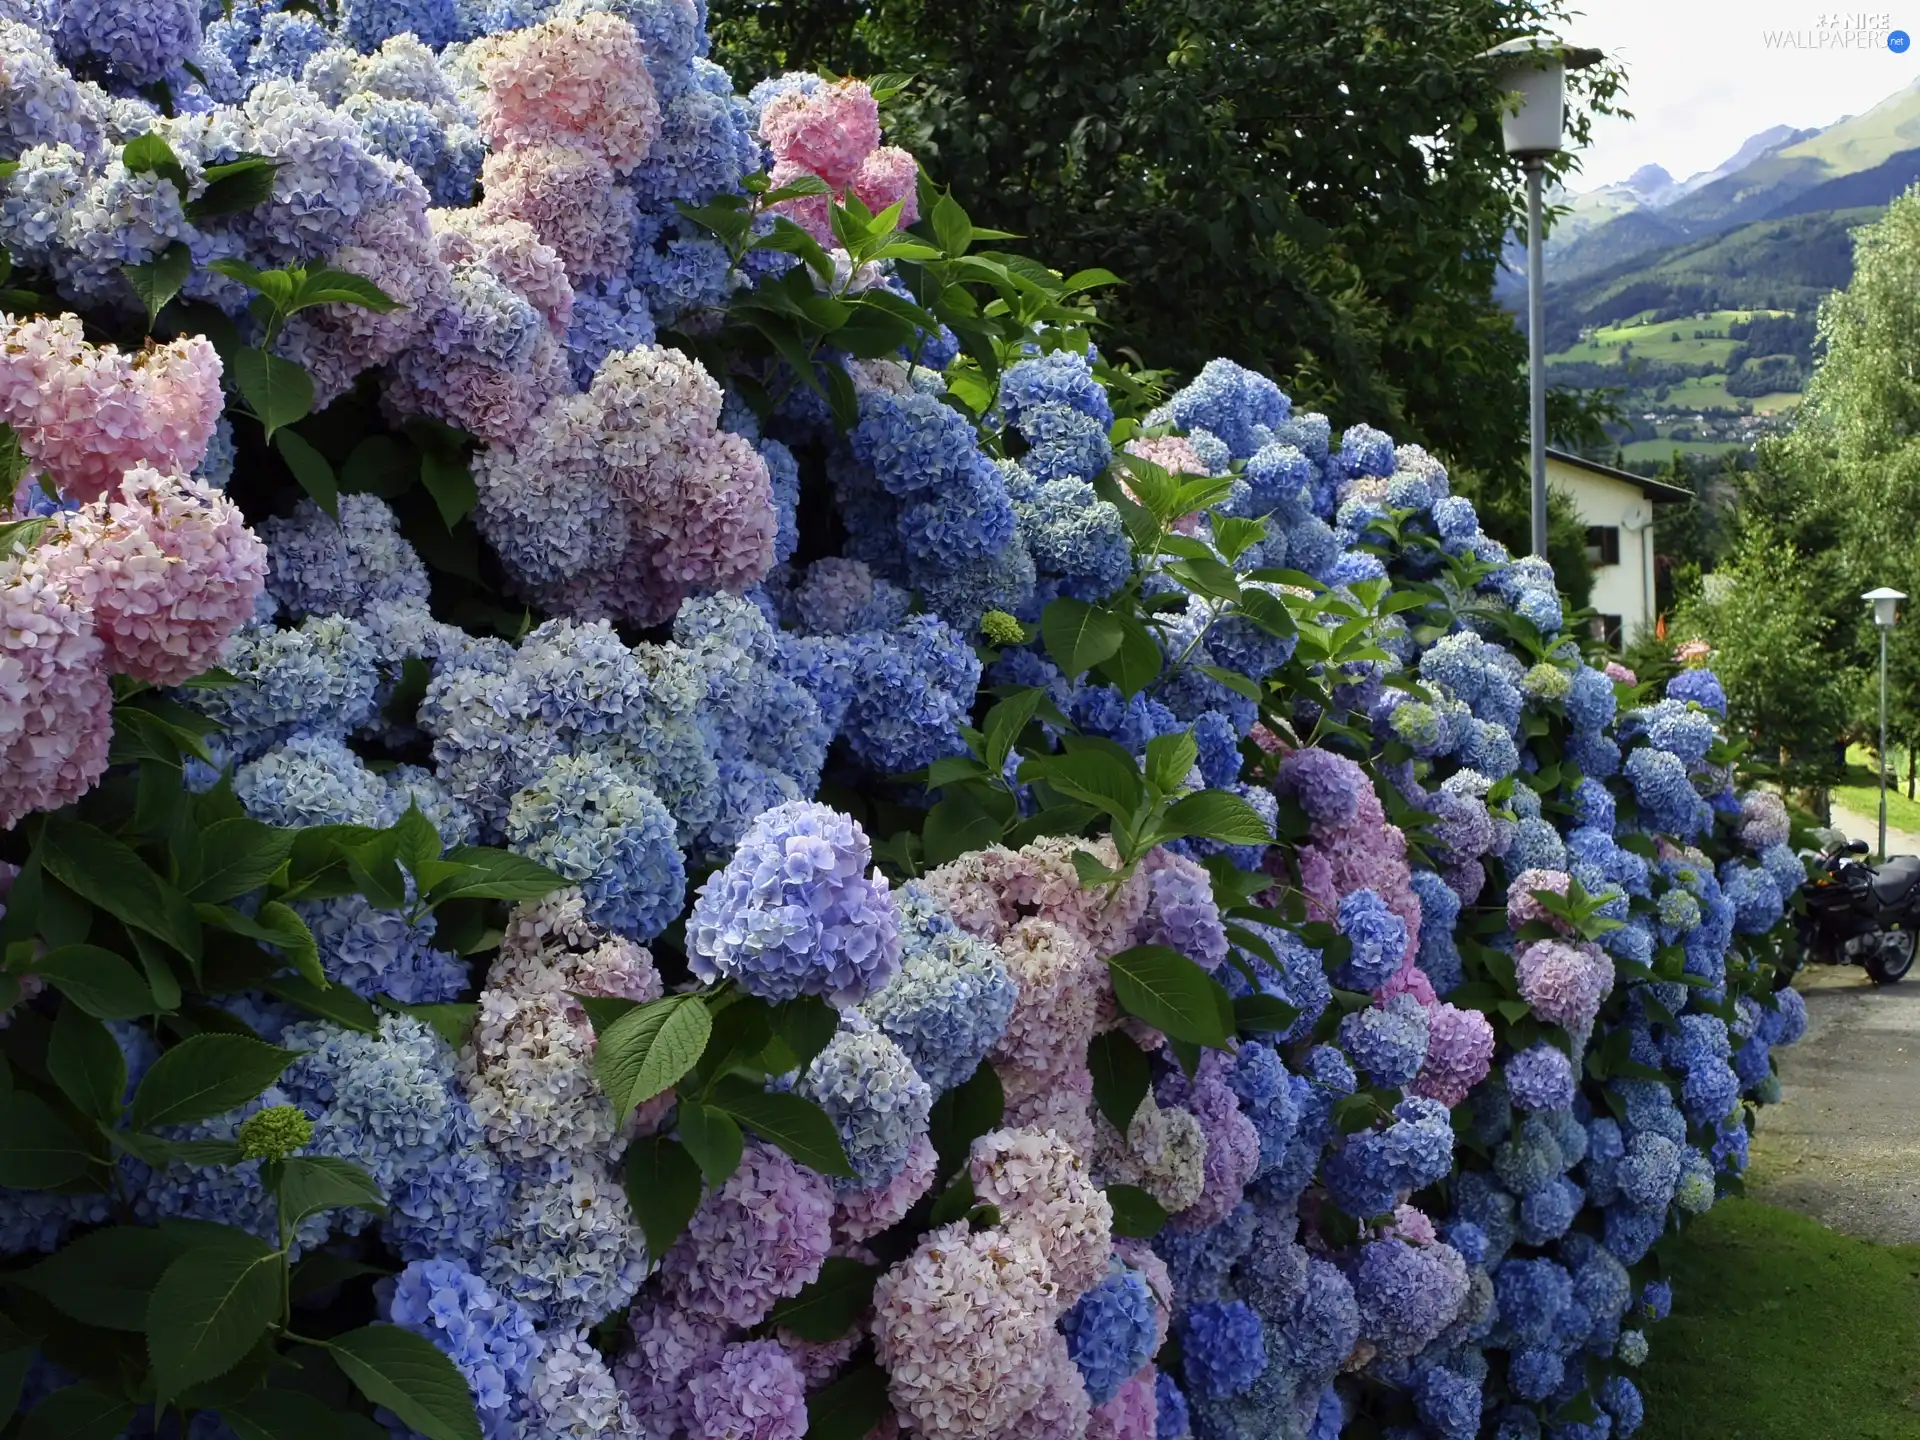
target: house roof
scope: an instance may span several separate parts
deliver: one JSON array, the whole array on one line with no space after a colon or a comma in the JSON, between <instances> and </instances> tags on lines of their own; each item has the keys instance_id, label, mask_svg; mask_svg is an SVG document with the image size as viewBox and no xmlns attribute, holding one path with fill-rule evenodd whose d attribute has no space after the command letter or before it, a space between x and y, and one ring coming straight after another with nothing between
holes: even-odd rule
<instances>
[{"instance_id":1,"label":"house roof","mask_svg":"<svg viewBox=\"0 0 1920 1440\"><path fill-rule=\"evenodd\" d=\"M1570 452L1548 447L1546 452L1548 459L1556 463L1634 486L1640 489L1644 496L1655 504L1685 502L1696 498L1691 490L1659 480L1634 474L1630 472L1590 460Z\"/></svg>"}]
</instances>

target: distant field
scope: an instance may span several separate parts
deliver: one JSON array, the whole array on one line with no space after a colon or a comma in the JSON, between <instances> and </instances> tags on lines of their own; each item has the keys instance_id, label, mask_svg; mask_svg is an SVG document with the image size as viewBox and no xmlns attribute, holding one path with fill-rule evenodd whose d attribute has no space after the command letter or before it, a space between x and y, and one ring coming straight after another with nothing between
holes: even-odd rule
<instances>
[{"instance_id":1,"label":"distant field","mask_svg":"<svg viewBox=\"0 0 1920 1440\"><path fill-rule=\"evenodd\" d=\"M1721 442L1699 441L1681 442L1670 439L1651 439L1631 442L1622 447L1623 458L1630 461L1652 460L1659 463L1668 460L1676 449L1689 454L1720 455L1745 449L1745 445L1735 442Z\"/></svg>"},{"instance_id":2,"label":"distant field","mask_svg":"<svg viewBox=\"0 0 1920 1440\"><path fill-rule=\"evenodd\" d=\"M1777 392L1753 398L1750 402L1755 413L1778 413L1791 410L1798 406L1803 397L1799 392Z\"/></svg>"},{"instance_id":3,"label":"distant field","mask_svg":"<svg viewBox=\"0 0 1920 1440\"><path fill-rule=\"evenodd\" d=\"M1717 310L1698 319L1690 318L1657 324L1644 323L1644 314L1624 323L1597 329L1590 339L1547 357L1549 362L1613 363L1622 347L1631 343L1633 357L1673 363L1700 364L1724 364L1739 342L1727 336L1730 324L1751 319L1756 315L1787 313L1774 311Z\"/></svg>"},{"instance_id":4,"label":"distant field","mask_svg":"<svg viewBox=\"0 0 1920 1440\"><path fill-rule=\"evenodd\" d=\"M1670 388L1663 402L1651 402L1659 408L1677 411L1707 410L1716 408L1735 409L1739 404L1726 392L1724 375L1712 375L1693 378Z\"/></svg>"}]
</instances>

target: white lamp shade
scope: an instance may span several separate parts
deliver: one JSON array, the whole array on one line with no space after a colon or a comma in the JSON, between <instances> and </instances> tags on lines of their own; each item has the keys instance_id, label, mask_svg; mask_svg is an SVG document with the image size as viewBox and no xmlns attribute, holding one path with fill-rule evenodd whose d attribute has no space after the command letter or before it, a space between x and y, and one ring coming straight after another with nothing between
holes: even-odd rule
<instances>
[{"instance_id":1,"label":"white lamp shade","mask_svg":"<svg viewBox=\"0 0 1920 1440\"><path fill-rule=\"evenodd\" d=\"M1875 624L1883 628L1891 628L1896 622L1899 603L1909 597L1889 587L1879 587L1862 595L1862 599L1872 603Z\"/></svg>"},{"instance_id":2,"label":"white lamp shade","mask_svg":"<svg viewBox=\"0 0 1920 1440\"><path fill-rule=\"evenodd\" d=\"M1546 155L1562 150L1564 139L1565 66L1559 60L1540 53L1534 61L1510 71L1503 79L1503 87L1519 96L1517 110L1503 113L1503 139L1506 152L1513 156Z\"/></svg>"}]
</instances>

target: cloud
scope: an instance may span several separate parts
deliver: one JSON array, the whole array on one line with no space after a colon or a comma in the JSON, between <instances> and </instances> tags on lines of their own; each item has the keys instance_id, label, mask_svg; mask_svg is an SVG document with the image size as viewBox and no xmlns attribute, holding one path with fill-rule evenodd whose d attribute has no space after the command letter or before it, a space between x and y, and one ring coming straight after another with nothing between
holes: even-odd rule
<instances>
[{"instance_id":1,"label":"cloud","mask_svg":"<svg viewBox=\"0 0 1920 1440\"><path fill-rule=\"evenodd\" d=\"M1885 47L1797 49L1780 42L1780 34L1816 32L1822 18L1841 14L1841 6L1789 0L1591 0L1567 31L1570 40L1604 49L1628 69L1626 104L1635 119L1600 118L1572 189L1583 190L1624 179L1640 166L1658 162L1679 178L1722 164L1751 135L1774 125L1824 126L1848 114L1856 114L1920 77L1920 46L1896 55ZM1853 2L1850 13L1889 14L1893 25L1920 34L1920 6L1910 15Z\"/></svg>"}]
</instances>

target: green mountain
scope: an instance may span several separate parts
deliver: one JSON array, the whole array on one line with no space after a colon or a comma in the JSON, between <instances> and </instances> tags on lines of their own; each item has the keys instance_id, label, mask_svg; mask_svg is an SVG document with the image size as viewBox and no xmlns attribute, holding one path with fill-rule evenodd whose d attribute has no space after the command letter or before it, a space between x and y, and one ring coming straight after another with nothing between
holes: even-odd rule
<instances>
[{"instance_id":1,"label":"green mountain","mask_svg":"<svg viewBox=\"0 0 1920 1440\"><path fill-rule=\"evenodd\" d=\"M1920 80L1864 112L1816 132L1776 129L1758 134L1717 171L1676 183L1656 166L1586 196L1565 197L1546 254L1549 380L1558 387L1611 392L1623 418L1612 430L1628 462L1662 459L1675 448L1713 454L1750 445L1790 414L1815 360L1815 315L1821 299L1851 279L1853 231L1920 179ZM1524 311L1524 269L1505 277L1498 293L1515 311Z\"/></svg>"}]
</instances>

